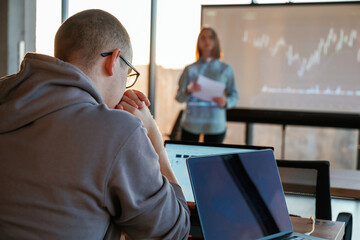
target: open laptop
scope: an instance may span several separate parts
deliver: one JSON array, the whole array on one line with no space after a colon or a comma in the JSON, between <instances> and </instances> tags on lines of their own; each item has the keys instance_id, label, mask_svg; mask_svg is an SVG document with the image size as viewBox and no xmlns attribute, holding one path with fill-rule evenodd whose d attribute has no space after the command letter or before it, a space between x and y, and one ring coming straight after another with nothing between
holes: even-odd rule
<instances>
[{"instance_id":1,"label":"open laptop","mask_svg":"<svg viewBox=\"0 0 360 240\"><path fill-rule=\"evenodd\" d=\"M242 239L246 240L263 239L322 239L302 234L293 232L276 163L272 150L260 150L258 151L229 154L194 157L190 157L187 161L187 165L195 198L195 203L197 207L203 234L206 240L219 239Z\"/></svg>"},{"instance_id":2,"label":"open laptop","mask_svg":"<svg viewBox=\"0 0 360 240\"><path fill-rule=\"evenodd\" d=\"M194 198L191 185L189 176L186 164L186 159L191 156L198 156L216 154L236 153L254 151L264 149L273 149L273 147L265 146L258 146L240 145L226 144L206 143L192 142L178 141L166 140L165 143L165 148L168 155L171 166L179 183L183 190L185 198L188 202L194 202Z\"/></svg>"}]
</instances>

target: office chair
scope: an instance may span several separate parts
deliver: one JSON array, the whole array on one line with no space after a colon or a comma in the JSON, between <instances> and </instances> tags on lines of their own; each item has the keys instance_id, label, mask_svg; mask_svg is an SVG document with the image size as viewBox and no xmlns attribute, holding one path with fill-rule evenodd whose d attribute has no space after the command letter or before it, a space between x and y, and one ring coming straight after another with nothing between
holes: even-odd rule
<instances>
[{"instance_id":1,"label":"office chair","mask_svg":"<svg viewBox=\"0 0 360 240\"><path fill-rule=\"evenodd\" d=\"M283 187L285 193L290 194L311 195L315 196L315 216L317 219L332 220L331 208L330 175L329 171L330 165L329 161L304 161L282 160L277 160L278 167ZM344 240L350 240L352 233L352 214L343 212L337 216L336 221L340 221L345 222L345 231Z\"/></svg>"}]
</instances>

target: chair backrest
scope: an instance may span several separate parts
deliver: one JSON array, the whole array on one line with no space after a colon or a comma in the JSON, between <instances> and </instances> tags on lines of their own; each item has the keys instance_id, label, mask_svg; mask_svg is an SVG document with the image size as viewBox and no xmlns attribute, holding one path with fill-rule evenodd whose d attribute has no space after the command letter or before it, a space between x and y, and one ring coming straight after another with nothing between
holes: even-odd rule
<instances>
[{"instance_id":1,"label":"chair backrest","mask_svg":"<svg viewBox=\"0 0 360 240\"><path fill-rule=\"evenodd\" d=\"M277 160L277 163L283 187L285 194L289 193L311 195L315 195L315 216L317 219L332 220L331 207L330 182L329 171L330 165L329 161L307 161L281 160Z\"/></svg>"}]
</instances>

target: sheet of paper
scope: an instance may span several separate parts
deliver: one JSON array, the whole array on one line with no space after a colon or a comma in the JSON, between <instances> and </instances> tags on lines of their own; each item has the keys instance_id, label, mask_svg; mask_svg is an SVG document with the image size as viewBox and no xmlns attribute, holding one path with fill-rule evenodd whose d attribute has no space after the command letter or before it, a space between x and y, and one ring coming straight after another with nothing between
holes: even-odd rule
<instances>
[{"instance_id":1,"label":"sheet of paper","mask_svg":"<svg viewBox=\"0 0 360 240\"><path fill-rule=\"evenodd\" d=\"M220 97L224 96L225 84L226 83L219 82L211 79L202 75L199 75L197 82L197 83L201 85L201 90L192 94L193 96L206 101L213 101L212 99L215 97Z\"/></svg>"}]
</instances>

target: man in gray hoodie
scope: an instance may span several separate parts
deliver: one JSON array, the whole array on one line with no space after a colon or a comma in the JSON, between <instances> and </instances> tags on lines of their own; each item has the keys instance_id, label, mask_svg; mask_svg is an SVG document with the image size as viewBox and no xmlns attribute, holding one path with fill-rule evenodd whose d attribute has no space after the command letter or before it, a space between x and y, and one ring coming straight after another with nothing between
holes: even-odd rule
<instances>
[{"instance_id":1,"label":"man in gray hoodie","mask_svg":"<svg viewBox=\"0 0 360 240\"><path fill-rule=\"evenodd\" d=\"M147 107L150 103L142 93L125 89L137 79L138 74L131 64L132 50L129 37L124 27L113 15L100 10L88 10L73 15L60 26L55 38L55 58L30 52L24 57L19 73L0 78L0 239L119 239L121 232L133 239L186 239L190 228L189 211L184 197L170 166L159 131Z\"/></svg>"}]
</instances>

